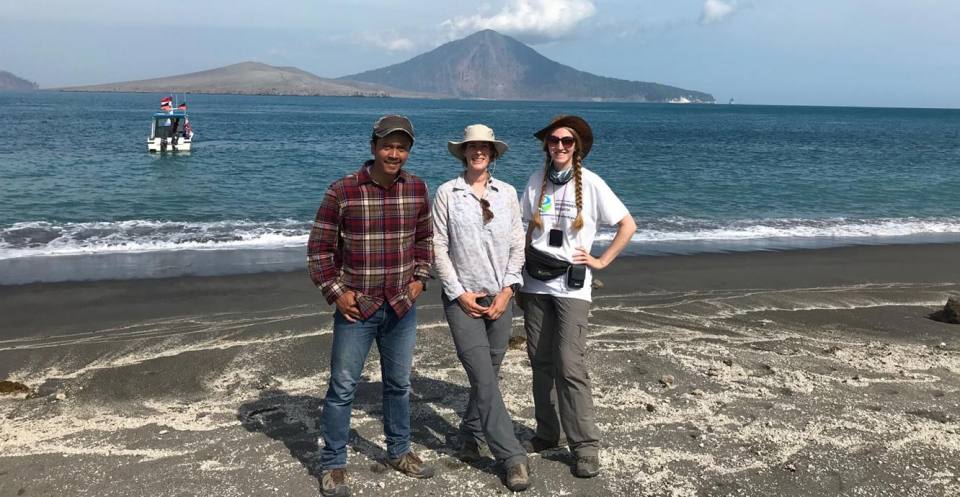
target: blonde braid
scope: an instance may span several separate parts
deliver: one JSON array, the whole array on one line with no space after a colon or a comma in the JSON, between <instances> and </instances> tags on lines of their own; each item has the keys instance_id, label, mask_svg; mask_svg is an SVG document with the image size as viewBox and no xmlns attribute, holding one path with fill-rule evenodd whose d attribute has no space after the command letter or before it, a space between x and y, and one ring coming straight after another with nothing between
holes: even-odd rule
<instances>
[{"instance_id":1,"label":"blonde braid","mask_svg":"<svg viewBox=\"0 0 960 497\"><path fill-rule=\"evenodd\" d=\"M538 200L535 206L535 211L531 220L531 224L537 229L542 231L543 225L541 217L541 206L544 201L549 171L549 168L552 167L551 160L548 154L545 161L542 184L541 185L541 192Z\"/></svg>"},{"instance_id":2,"label":"blonde braid","mask_svg":"<svg viewBox=\"0 0 960 497\"><path fill-rule=\"evenodd\" d=\"M576 199L577 215L573 224L573 229L578 231L583 227L584 223L582 212L582 164L580 151L578 149L574 159L574 174Z\"/></svg>"}]
</instances>

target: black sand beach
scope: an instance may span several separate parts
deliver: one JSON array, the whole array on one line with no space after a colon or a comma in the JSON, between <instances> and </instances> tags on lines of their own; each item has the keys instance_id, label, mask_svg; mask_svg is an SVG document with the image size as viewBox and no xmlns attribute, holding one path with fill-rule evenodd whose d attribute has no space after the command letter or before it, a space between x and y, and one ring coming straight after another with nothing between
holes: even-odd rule
<instances>
[{"instance_id":1,"label":"black sand beach","mask_svg":"<svg viewBox=\"0 0 960 497\"><path fill-rule=\"evenodd\" d=\"M776 496L960 496L960 327L927 318L960 290L959 244L855 247L804 251L623 258L600 275L606 286L595 292L588 352L598 419L605 436L601 477L583 481L571 475L565 450L532 457L533 486L525 495ZM319 415L329 357L331 311L302 270L295 273L0 286L0 379L25 383L32 393L0 395L0 496L215 496L317 495ZM488 495L507 493L491 465L467 466L452 457L458 414L467 400L467 384L439 308L437 284L420 303L420 331L413 383L414 440L418 452L437 467L438 475L429 481L414 481L385 468L380 416L378 356L372 351L354 409L350 473L354 495ZM533 429L529 368L524 350L510 350L503 366L502 390L522 438Z\"/></svg>"}]
</instances>

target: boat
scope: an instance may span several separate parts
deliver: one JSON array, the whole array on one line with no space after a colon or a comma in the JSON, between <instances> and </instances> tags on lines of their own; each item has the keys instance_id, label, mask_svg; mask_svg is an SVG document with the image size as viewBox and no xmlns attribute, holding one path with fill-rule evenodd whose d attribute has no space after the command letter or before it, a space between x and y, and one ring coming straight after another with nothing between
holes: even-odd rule
<instances>
[{"instance_id":1,"label":"boat","mask_svg":"<svg viewBox=\"0 0 960 497\"><path fill-rule=\"evenodd\" d=\"M147 140L148 151L152 153L187 152L191 150L194 134L190 127L185 105L175 110L171 110L154 113L152 117L150 134ZM169 96L161 101L162 108L171 108ZM163 107L164 103L168 107Z\"/></svg>"}]
</instances>

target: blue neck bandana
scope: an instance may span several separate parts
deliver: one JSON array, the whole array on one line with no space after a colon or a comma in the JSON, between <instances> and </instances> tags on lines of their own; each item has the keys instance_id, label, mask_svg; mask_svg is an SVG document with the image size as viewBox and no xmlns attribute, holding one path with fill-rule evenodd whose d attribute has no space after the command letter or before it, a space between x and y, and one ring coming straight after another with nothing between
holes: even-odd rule
<instances>
[{"instance_id":1,"label":"blue neck bandana","mask_svg":"<svg viewBox=\"0 0 960 497\"><path fill-rule=\"evenodd\" d=\"M549 179L553 184L558 186L563 185L570 181L573 177L573 167L568 168L562 171L558 171L551 166L549 174Z\"/></svg>"}]
</instances>

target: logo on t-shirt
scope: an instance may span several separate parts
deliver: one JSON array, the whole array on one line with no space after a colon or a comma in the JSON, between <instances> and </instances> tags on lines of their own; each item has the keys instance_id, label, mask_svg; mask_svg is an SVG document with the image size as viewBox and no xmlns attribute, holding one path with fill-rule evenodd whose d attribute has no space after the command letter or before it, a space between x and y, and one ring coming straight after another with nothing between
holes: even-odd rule
<instances>
[{"instance_id":1,"label":"logo on t-shirt","mask_svg":"<svg viewBox=\"0 0 960 497\"><path fill-rule=\"evenodd\" d=\"M553 195L544 195L544 200L540 207L540 213L545 214L551 212L553 209Z\"/></svg>"}]
</instances>

